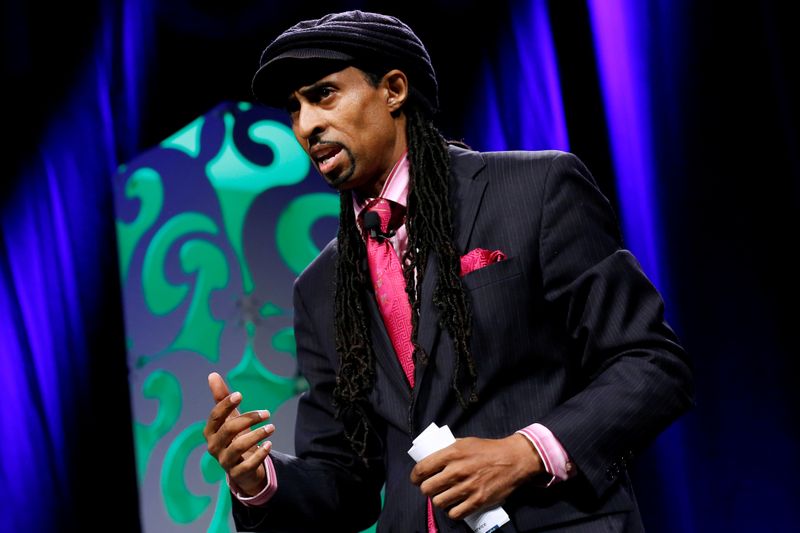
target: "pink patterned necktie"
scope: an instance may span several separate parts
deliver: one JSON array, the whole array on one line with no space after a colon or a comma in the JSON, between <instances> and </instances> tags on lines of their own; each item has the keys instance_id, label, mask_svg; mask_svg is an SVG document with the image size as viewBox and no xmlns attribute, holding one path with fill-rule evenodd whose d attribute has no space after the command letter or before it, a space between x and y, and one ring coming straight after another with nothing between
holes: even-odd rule
<instances>
[{"instance_id":1,"label":"pink patterned necktie","mask_svg":"<svg viewBox=\"0 0 800 533\"><path fill-rule=\"evenodd\" d=\"M411 321L411 308L405 289L405 284L400 259L388 239L375 232L368 232L366 242L368 263L375 293L375 297L388 334L409 384L413 389L414 379L413 345L411 341L412 326ZM365 208L365 212L375 212L380 220L380 233L386 234L400 226L403 218L402 207L397 204L393 212L391 203L383 198L377 198Z\"/></svg>"},{"instance_id":2,"label":"pink patterned necktie","mask_svg":"<svg viewBox=\"0 0 800 533\"><path fill-rule=\"evenodd\" d=\"M366 241L368 263L377 303L389 336L410 387L414 388L414 371L411 314L411 307L405 290L406 286L400 259L389 240L375 232L368 231ZM404 215L402 206L378 197L363 210L376 213L380 220L380 233L384 235L391 234L402 224ZM436 533L437 529L433 515L432 503L429 497L427 503L427 523L428 533Z\"/></svg>"}]
</instances>

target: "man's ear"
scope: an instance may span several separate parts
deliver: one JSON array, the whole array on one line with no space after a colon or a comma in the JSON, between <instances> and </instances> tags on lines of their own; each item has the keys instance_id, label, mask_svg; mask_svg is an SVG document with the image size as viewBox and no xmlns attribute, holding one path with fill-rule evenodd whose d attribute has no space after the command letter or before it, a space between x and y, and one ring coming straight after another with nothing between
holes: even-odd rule
<instances>
[{"instance_id":1,"label":"man's ear","mask_svg":"<svg viewBox=\"0 0 800 533\"><path fill-rule=\"evenodd\" d=\"M408 97L408 81L405 73L397 69L393 69L386 73L382 79L382 84L385 90L386 98L386 103L389 109L392 114L396 113L404 104Z\"/></svg>"}]
</instances>

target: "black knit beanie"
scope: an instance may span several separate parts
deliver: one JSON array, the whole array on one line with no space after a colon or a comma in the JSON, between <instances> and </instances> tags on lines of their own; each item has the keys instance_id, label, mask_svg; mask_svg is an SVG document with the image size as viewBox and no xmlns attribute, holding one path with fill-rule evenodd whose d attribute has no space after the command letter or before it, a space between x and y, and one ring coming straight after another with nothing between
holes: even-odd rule
<instances>
[{"instance_id":1,"label":"black knit beanie","mask_svg":"<svg viewBox=\"0 0 800 533\"><path fill-rule=\"evenodd\" d=\"M381 73L396 68L404 72L409 80L411 95L417 99L425 111L433 114L438 108L438 88L435 74L429 55L422 42L407 25L395 17L356 10L330 14L318 19L302 21L288 29L271 42L261 55L260 66L252 81L252 90L255 97L267 105L278 107L284 106L291 91L348 66L354 66L370 72Z\"/></svg>"}]
</instances>

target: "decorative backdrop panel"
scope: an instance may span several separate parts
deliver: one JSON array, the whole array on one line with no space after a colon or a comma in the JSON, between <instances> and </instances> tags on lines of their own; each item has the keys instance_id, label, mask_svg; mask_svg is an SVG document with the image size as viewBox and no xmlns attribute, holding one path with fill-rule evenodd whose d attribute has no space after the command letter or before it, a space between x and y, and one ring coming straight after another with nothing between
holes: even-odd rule
<instances>
[{"instance_id":1,"label":"decorative backdrop panel","mask_svg":"<svg viewBox=\"0 0 800 533\"><path fill-rule=\"evenodd\" d=\"M123 290L128 359L142 525L144 532L233 531L228 493L223 472L206 451L202 430L213 402L206 381L211 370L223 374L231 389L243 392L242 410L269 409L277 429L273 441L276 449L292 453L297 396L307 386L296 370L292 315L292 281L336 233L339 197L324 184L295 140L283 114L244 102L221 104L120 169L114 180L120 274Z\"/></svg>"}]
</instances>

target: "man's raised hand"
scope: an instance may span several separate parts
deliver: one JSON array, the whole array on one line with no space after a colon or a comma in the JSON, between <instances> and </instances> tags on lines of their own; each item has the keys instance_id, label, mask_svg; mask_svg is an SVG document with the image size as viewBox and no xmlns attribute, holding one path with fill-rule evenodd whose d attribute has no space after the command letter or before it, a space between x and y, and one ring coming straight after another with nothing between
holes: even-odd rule
<instances>
[{"instance_id":1,"label":"man's raised hand","mask_svg":"<svg viewBox=\"0 0 800 533\"><path fill-rule=\"evenodd\" d=\"M252 429L253 426L268 419L271 413L265 410L247 412L240 414L238 408L242 400L242 393L236 392L231 394L223 378L218 373L214 372L207 377L215 404L210 413L203 434L207 442L209 454L213 456L240 490L249 497L257 494L265 488L268 480L264 462L271 449L271 442L267 440L259 447L259 442L271 436L275 429L272 423Z\"/></svg>"}]
</instances>

